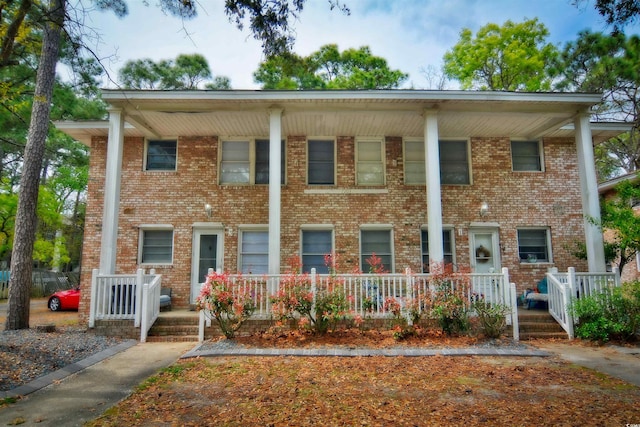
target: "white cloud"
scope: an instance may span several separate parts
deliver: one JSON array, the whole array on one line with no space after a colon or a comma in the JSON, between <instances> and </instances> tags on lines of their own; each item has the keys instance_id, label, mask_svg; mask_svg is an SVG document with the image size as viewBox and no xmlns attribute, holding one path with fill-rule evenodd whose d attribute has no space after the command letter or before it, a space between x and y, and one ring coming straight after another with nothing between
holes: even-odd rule
<instances>
[{"instance_id":1,"label":"white cloud","mask_svg":"<svg viewBox=\"0 0 640 427\"><path fill-rule=\"evenodd\" d=\"M559 44L575 38L579 30L589 28L595 31L607 31L602 19L594 10L591 2L587 1L588 7L574 7L571 0L363 0L344 0L351 10L351 15L347 16L335 9L331 12L327 0L308 0L296 26L296 54L307 55L328 43L338 44L341 50L369 46L373 54L385 58L391 67L410 73L409 84L418 89L427 84L419 70L428 65L440 66L443 54L455 44L461 29L467 27L475 31L489 22L501 24L508 19L519 22L527 18L538 17L550 30L550 41ZM200 53L206 57L214 74L228 76L235 89L258 89L251 76L263 58L260 43L253 39L248 29L240 31L225 17L222 0L200 0L199 16L195 20L182 22L178 19L164 15L152 0L149 8L136 0L129 0L130 12L126 18L119 19L108 13L94 12L91 16L95 30L102 34L102 43L97 49L101 56L116 55L108 65L114 78L119 68L128 60L150 58L154 60L171 59L182 53ZM638 26L630 29L637 33Z\"/></svg>"}]
</instances>

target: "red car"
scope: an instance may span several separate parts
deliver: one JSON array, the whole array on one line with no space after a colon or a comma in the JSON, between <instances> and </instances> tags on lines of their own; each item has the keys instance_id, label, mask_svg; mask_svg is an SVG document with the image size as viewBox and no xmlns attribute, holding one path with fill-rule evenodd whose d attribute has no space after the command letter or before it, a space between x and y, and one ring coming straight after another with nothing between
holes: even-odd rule
<instances>
[{"instance_id":1,"label":"red car","mask_svg":"<svg viewBox=\"0 0 640 427\"><path fill-rule=\"evenodd\" d=\"M80 288L75 288L73 289L58 291L53 294L49 297L48 303L48 307L51 311L70 310L78 310L80 295Z\"/></svg>"}]
</instances>

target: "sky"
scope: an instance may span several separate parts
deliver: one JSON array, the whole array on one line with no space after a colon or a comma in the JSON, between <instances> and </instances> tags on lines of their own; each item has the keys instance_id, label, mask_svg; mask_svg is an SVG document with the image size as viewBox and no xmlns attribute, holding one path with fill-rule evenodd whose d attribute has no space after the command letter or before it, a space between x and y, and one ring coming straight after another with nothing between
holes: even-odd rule
<instances>
[{"instance_id":1,"label":"sky","mask_svg":"<svg viewBox=\"0 0 640 427\"><path fill-rule=\"evenodd\" d=\"M575 40L580 30L611 31L594 7L595 0L579 0L579 6L574 6L575 0L341 0L352 10L348 17L336 9L330 10L328 0L307 0L304 9L295 23L296 37L294 52L302 56L308 55L326 44L337 44L340 50L369 46L373 55L385 58L392 69L398 69L410 75L403 88L429 89L429 82L423 71L430 66L440 68L444 53L455 45L463 28L469 28L475 33L479 28L489 23L503 24L507 20L518 22L537 17L551 32L548 41L560 47L568 41ZM200 53L207 59L213 75L230 77L232 89L260 89L251 76L264 58L259 41L254 40L248 29L240 30L224 15L224 0L198 0L199 15L196 19L185 21L163 14L156 4L156 0L148 0L149 6L144 6L143 0L128 0L129 14L123 18L117 18L113 13L93 11L85 19L85 25L91 28L96 37L90 38L90 45L105 65L112 79L117 81L117 72L127 61L148 58L153 60L174 59L180 54ZM626 34L640 34L640 24L626 28ZM106 79L103 87L115 87ZM453 82L447 89L455 89Z\"/></svg>"}]
</instances>

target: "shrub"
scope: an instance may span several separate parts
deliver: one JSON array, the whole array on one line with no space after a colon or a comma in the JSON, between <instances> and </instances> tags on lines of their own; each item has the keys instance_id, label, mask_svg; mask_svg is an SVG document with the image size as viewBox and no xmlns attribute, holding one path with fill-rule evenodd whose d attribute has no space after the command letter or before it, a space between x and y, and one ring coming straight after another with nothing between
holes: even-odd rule
<instances>
[{"instance_id":1,"label":"shrub","mask_svg":"<svg viewBox=\"0 0 640 427\"><path fill-rule=\"evenodd\" d=\"M250 318L256 308L253 296L247 291L242 289L233 282L226 273L222 274L214 272L207 276L206 282L196 300L196 306L198 310L203 310L215 320L226 338L233 338L235 333L246 320Z\"/></svg>"},{"instance_id":2,"label":"shrub","mask_svg":"<svg viewBox=\"0 0 640 427\"><path fill-rule=\"evenodd\" d=\"M430 282L433 292L431 316L436 319L442 331L449 335L455 335L468 332L470 326L469 315L470 308L469 293L470 286L468 276L454 273L450 264L446 265L442 264L435 264L430 266Z\"/></svg>"},{"instance_id":3,"label":"shrub","mask_svg":"<svg viewBox=\"0 0 640 427\"><path fill-rule=\"evenodd\" d=\"M640 326L640 281L624 283L621 287L613 288L608 288L601 292L590 296L573 299L569 309L576 320L575 331L577 337L593 341L606 342L612 339L628 340L634 337Z\"/></svg>"},{"instance_id":4,"label":"shrub","mask_svg":"<svg viewBox=\"0 0 640 427\"><path fill-rule=\"evenodd\" d=\"M506 319L505 317L509 310L509 307L499 304L492 304L482 300L477 300L472 304L471 308L477 315L480 328L483 334L488 338L499 338L506 326Z\"/></svg>"}]
</instances>

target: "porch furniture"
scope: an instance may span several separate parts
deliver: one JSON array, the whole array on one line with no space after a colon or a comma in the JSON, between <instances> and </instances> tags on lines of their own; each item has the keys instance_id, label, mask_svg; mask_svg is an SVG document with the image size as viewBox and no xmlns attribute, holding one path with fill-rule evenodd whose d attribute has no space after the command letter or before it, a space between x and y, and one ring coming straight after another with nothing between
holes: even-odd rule
<instances>
[{"instance_id":1,"label":"porch furniture","mask_svg":"<svg viewBox=\"0 0 640 427\"><path fill-rule=\"evenodd\" d=\"M163 309L169 311L171 310L171 299L172 289L170 288L161 288L160 303L160 310L163 311Z\"/></svg>"},{"instance_id":2,"label":"porch furniture","mask_svg":"<svg viewBox=\"0 0 640 427\"><path fill-rule=\"evenodd\" d=\"M538 303L548 304L548 291L547 278L545 277L539 281L533 291L528 291L525 296L525 308L530 309L534 308Z\"/></svg>"}]
</instances>

